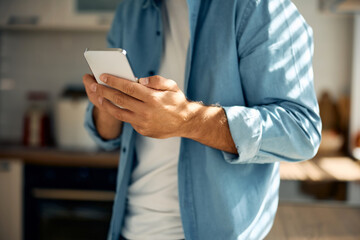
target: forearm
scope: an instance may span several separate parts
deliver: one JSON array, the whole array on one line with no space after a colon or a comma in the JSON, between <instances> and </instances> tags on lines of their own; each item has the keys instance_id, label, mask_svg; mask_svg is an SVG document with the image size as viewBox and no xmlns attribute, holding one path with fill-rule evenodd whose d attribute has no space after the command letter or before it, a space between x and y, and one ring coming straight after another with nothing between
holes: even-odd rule
<instances>
[{"instance_id":1,"label":"forearm","mask_svg":"<svg viewBox=\"0 0 360 240\"><path fill-rule=\"evenodd\" d=\"M223 108L215 106L205 106L199 103L189 103L188 111L190 112L190 116L185 125L183 136L194 140L199 142L205 145L227 152L236 154L237 150L231 135L225 112L224 112Z\"/></svg>"},{"instance_id":2,"label":"forearm","mask_svg":"<svg viewBox=\"0 0 360 240\"><path fill-rule=\"evenodd\" d=\"M118 137L121 133L122 127L122 122L116 119L106 112L105 111L101 111L95 106L94 105L93 112L93 118L95 125L96 128L99 134L103 139L108 140L114 139Z\"/></svg>"}]
</instances>

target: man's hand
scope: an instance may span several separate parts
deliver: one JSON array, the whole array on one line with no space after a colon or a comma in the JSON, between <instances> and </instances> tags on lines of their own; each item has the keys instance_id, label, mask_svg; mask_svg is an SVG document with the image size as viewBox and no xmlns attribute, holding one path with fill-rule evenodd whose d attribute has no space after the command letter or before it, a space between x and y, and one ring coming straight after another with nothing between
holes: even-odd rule
<instances>
[{"instance_id":1,"label":"man's hand","mask_svg":"<svg viewBox=\"0 0 360 240\"><path fill-rule=\"evenodd\" d=\"M105 74L101 76L102 81L113 88L109 88L95 83L90 88L95 90L94 94L101 96L97 104L104 109L115 118L121 121L128 122L132 125L137 132L145 136L156 138L167 138L175 136L184 136L187 129L186 123L190 116L190 112L188 106L190 103L174 81L159 76L155 76L140 79L138 83ZM123 107L124 109L117 107L113 103Z\"/></svg>"},{"instance_id":2,"label":"man's hand","mask_svg":"<svg viewBox=\"0 0 360 240\"><path fill-rule=\"evenodd\" d=\"M93 118L98 132L103 139L113 139L119 136L121 132L122 122L115 118L110 114L100 105L98 99L101 97L96 93L96 89L92 88L98 86L95 79L92 75L86 74L83 77L83 81L86 91L87 95L89 99L94 105Z\"/></svg>"},{"instance_id":3,"label":"man's hand","mask_svg":"<svg viewBox=\"0 0 360 240\"><path fill-rule=\"evenodd\" d=\"M236 149L230 133L225 114L221 107L205 106L200 103L188 101L183 93L174 81L158 76L154 76L146 78L141 78L138 83L106 74L104 74L99 78L112 88L98 84L95 82L89 87L98 98L98 104L99 108L103 109L114 118L131 124L137 132L145 136L156 138L167 138L176 136L190 138L206 145L230 152L236 153ZM114 105L114 103L124 108L122 109Z\"/></svg>"}]
</instances>

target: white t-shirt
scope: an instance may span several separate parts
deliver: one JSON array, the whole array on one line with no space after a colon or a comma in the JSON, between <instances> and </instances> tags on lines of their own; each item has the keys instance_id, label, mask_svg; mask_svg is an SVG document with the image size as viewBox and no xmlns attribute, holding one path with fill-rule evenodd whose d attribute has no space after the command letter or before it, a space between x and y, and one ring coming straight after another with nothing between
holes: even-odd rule
<instances>
[{"instance_id":1,"label":"white t-shirt","mask_svg":"<svg viewBox=\"0 0 360 240\"><path fill-rule=\"evenodd\" d=\"M180 138L176 137L167 139L155 139L136 134L136 150L138 162L132 174L131 181L128 191L128 199L127 210L122 234L125 238L133 240L144 240L148 239L167 240L185 239L181 221L178 197L178 177L177 170L180 147ZM186 0L163 0L162 10L163 20L164 42L162 59L159 74L166 78L175 80L180 88L184 89L185 68L188 44L190 36L189 32L188 9Z\"/></svg>"}]
</instances>

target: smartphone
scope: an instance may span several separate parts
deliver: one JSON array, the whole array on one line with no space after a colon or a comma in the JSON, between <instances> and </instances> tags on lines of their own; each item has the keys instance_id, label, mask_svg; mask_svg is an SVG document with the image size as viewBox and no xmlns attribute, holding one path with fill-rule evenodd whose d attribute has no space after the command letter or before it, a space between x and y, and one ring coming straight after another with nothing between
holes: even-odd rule
<instances>
[{"instance_id":1,"label":"smartphone","mask_svg":"<svg viewBox=\"0 0 360 240\"><path fill-rule=\"evenodd\" d=\"M105 73L110 74L115 76L137 82L139 80L135 76L126 55L126 50L119 48L110 48L106 49L102 49L98 50L86 49L84 53L84 56L96 80L99 84L106 85L100 79L101 74Z\"/></svg>"}]
</instances>

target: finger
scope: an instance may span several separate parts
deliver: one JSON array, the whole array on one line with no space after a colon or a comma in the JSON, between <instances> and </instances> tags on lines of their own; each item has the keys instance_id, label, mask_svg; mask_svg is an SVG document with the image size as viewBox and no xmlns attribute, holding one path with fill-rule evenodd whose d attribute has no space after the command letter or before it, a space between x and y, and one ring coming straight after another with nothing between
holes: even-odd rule
<instances>
[{"instance_id":1,"label":"finger","mask_svg":"<svg viewBox=\"0 0 360 240\"><path fill-rule=\"evenodd\" d=\"M140 83L143 85L153 89L165 91L176 91L179 89L175 81L170 79L167 79L163 77L156 75L157 76L153 76L139 79L139 83Z\"/></svg>"},{"instance_id":2,"label":"finger","mask_svg":"<svg viewBox=\"0 0 360 240\"><path fill-rule=\"evenodd\" d=\"M141 111L144 107L144 103L141 101L137 99L127 95L118 90L104 86L100 84L97 84L96 89L96 94L101 97L105 98L109 100L113 103L130 110L133 111Z\"/></svg>"},{"instance_id":3,"label":"finger","mask_svg":"<svg viewBox=\"0 0 360 240\"><path fill-rule=\"evenodd\" d=\"M88 74L84 74L82 80L83 78L83 85L84 83L85 87L89 87L92 83L96 83L96 80L95 79L92 75Z\"/></svg>"},{"instance_id":4,"label":"finger","mask_svg":"<svg viewBox=\"0 0 360 240\"><path fill-rule=\"evenodd\" d=\"M116 106L108 100L101 97L98 98L100 106L104 109L111 115L115 118L121 121L131 123L135 121L136 120L135 115L134 113L129 110L125 109L122 109Z\"/></svg>"},{"instance_id":5,"label":"finger","mask_svg":"<svg viewBox=\"0 0 360 240\"><path fill-rule=\"evenodd\" d=\"M83 81L85 88L85 90L90 101L96 105L97 103L97 96L95 91L97 84L95 78L91 75L87 74L83 76ZM95 90L94 88L95 86Z\"/></svg>"},{"instance_id":6,"label":"finger","mask_svg":"<svg viewBox=\"0 0 360 240\"><path fill-rule=\"evenodd\" d=\"M102 74L100 77L101 81L102 81L111 87L117 89L126 94L140 100L146 100L149 95L152 91L148 88L143 86L142 85L132 81L125 79L113 76L113 75L106 74Z\"/></svg>"}]
</instances>

